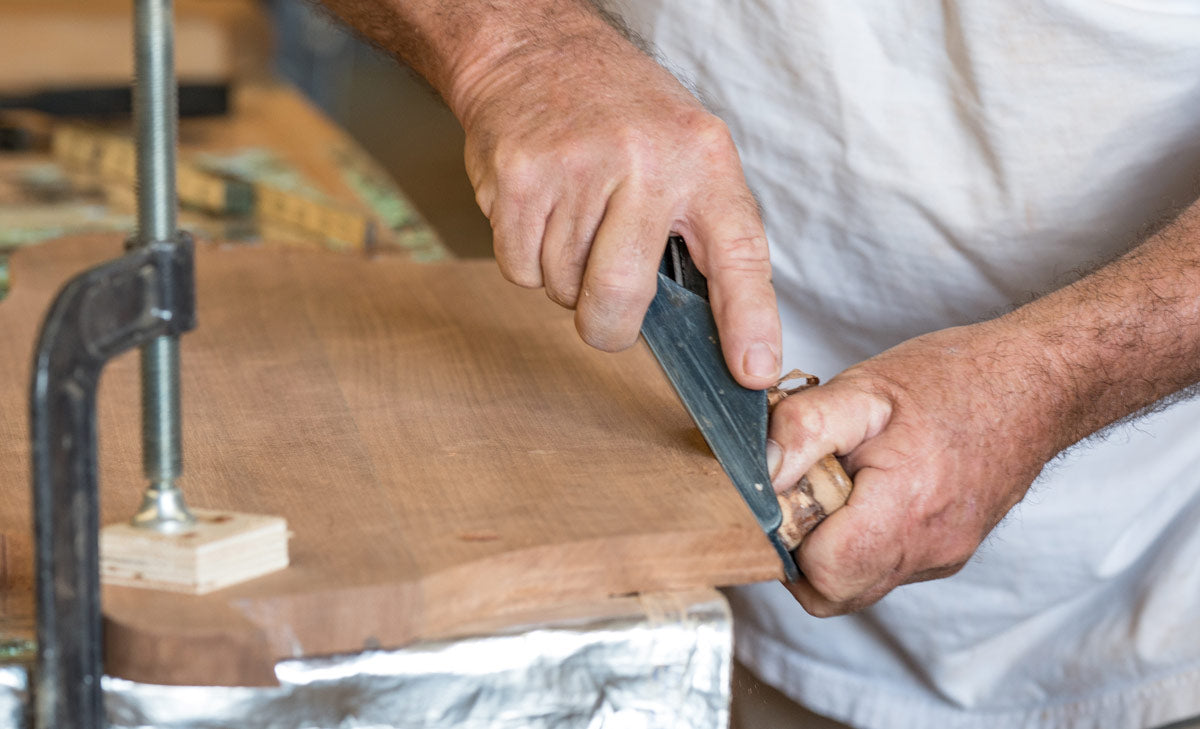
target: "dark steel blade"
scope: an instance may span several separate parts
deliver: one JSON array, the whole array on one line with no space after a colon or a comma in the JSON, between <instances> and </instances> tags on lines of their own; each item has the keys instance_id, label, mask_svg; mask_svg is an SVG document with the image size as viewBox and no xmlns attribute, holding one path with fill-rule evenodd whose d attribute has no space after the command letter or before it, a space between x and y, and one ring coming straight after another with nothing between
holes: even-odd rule
<instances>
[{"instance_id":1,"label":"dark steel blade","mask_svg":"<svg viewBox=\"0 0 1200 729\"><path fill-rule=\"evenodd\" d=\"M658 290L642 324L641 332L705 439L783 561L786 578L794 581L800 575L791 553L782 544L777 532L782 520L781 512L771 484L765 456L767 428L767 404L765 391L747 390L734 380L724 361L713 316L707 299L692 290L705 282L686 258L686 250L673 239L658 278Z\"/></svg>"}]
</instances>

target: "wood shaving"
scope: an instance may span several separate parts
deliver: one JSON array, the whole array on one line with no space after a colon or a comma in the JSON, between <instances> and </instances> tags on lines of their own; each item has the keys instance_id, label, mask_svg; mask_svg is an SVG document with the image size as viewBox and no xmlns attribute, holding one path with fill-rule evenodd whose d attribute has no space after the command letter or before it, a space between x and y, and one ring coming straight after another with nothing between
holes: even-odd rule
<instances>
[{"instance_id":1,"label":"wood shaving","mask_svg":"<svg viewBox=\"0 0 1200 729\"><path fill-rule=\"evenodd\" d=\"M772 386L767 389L768 408L773 409L781 401L791 395L818 385L820 381L817 376L804 372L798 369L794 369L782 377ZM796 384L789 384L797 381L801 381Z\"/></svg>"}]
</instances>

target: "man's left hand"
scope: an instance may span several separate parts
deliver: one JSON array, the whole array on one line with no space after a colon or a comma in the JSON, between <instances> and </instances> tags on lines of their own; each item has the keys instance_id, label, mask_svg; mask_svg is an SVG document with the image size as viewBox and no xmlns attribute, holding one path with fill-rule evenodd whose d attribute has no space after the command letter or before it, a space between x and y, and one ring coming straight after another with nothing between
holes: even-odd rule
<instances>
[{"instance_id":1,"label":"man's left hand","mask_svg":"<svg viewBox=\"0 0 1200 729\"><path fill-rule=\"evenodd\" d=\"M769 436L783 450L772 475L777 491L793 484L824 453L837 452L855 483L848 502L815 529L796 552L803 579L787 587L810 613L820 617L851 612L872 604L898 585L947 576L959 571L994 525L1021 499L1040 470L1059 448L1051 430L1050 404L1039 400L1040 379L1024 342L998 322L937 331L903 343L840 374L825 385L799 393L782 401L773 412Z\"/></svg>"}]
</instances>

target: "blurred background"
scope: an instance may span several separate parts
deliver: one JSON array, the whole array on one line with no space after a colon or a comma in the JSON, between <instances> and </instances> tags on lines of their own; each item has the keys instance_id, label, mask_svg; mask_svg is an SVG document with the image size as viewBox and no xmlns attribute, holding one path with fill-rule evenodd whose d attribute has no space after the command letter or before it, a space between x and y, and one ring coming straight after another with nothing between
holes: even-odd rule
<instances>
[{"instance_id":1,"label":"blurred background","mask_svg":"<svg viewBox=\"0 0 1200 729\"><path fill-rule=\"evenodd\" d=\"M279 75L302 90L310 99L353 135L397 181L452 251L464 256L486 256L491 254L489 223L479 210L463 167L463 133L456 119L428 85L417 75L381 51L365 43L316 2L305 0L268 0L276 45L272 63Z\"/></svg>"},{"instance_id":2,"label":"blurred background","mask_svg":"<svg viewBox=\"0 0 1200 729\"><path fill-rule=\"evenodd\" d=\"M426 259L438 258L440 246L451 256L490 256L490 228L476 205L462 165L463 131L445 105L421 79L384 53L364 43L317 3L304 0L176 0L176 56L184 119L181 125L181 163L252 188L263 183L335 210L362 210L383 233L384 248L393 238ZM108 220L99 222L95 199L82 193L97 186L80 183L80 169L111 182L117 153L104 135L130 136L121 112L113 112L132 72L132 0L0 0L0 149L0 255L35 236L38 226L60 234L119 226L129 210L110 189L104 198ZM302 224L289 230L260 225L219 228L216 239L238 230L270 239L304 236L303 226L320 216L307 208L285 209L286 197L272 214L251 218ZM202 233L214 216L181 190L182 203ZM327 221L319 228L333 246L343 245ZM397 189L390 191L375 176L380 170ZM378 164L378 170L361 163L362 153ZM85 133L84 139L64 138L64 131ZM46 227L46 216L66 223ZM271 199L260 193L255 206Z\"/></svg>"}]
</instances>

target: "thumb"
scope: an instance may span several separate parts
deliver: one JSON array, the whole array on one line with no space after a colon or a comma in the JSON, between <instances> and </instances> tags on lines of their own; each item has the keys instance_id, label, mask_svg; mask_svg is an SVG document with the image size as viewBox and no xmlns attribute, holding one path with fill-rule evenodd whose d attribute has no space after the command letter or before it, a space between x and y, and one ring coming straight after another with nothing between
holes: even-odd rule
<instances>
[{"instance_id":1,"label":"thumb","mask_svg":"<svg viewBox=\"0 0 1200 729\"><path fill-rule=\"evenodd\" d=\"M744 187L740 194L708 195L699 207L700 213L691 218L688 239L692 255L708 280L710 300L725 359L734 378L746 388L763 389L775 383L780 374L781 330L775 294L772 284L767 240L755 203Z\"/></svg>"}]
</instances>

